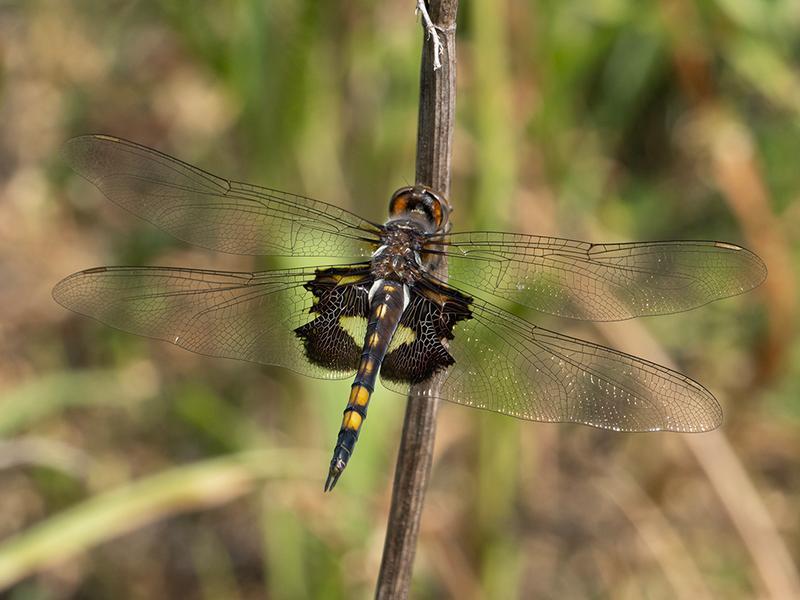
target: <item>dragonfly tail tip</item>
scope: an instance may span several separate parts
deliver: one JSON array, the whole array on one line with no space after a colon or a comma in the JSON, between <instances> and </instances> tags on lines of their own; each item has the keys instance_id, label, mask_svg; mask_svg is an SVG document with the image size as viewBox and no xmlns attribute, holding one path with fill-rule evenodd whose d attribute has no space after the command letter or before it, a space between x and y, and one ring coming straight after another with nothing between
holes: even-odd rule
<instances>
[{"instance_id":1,"label":"dragonfly tail tip","mask_svg":"<svg viewBox=\"0 0 800 600\"><path fill-rule=\"evenodd\" d=\"M328 492L332 491L338 481L342 471L337 471L332 467L325 482L324 491Z\"/></svg>"},{"instance_id":2,"label":"dragonfly tail tip","mask_svg":"<svg viewBox=\"0 0 800 600\"><path fill-rule=\"evenodd\" d=\"M334 457L331 463L329 473L326 480L324 491L328 492L333 490L345 468L347 463L348 462L341 457L334 453Z\"/></svg>"}]
</instances>

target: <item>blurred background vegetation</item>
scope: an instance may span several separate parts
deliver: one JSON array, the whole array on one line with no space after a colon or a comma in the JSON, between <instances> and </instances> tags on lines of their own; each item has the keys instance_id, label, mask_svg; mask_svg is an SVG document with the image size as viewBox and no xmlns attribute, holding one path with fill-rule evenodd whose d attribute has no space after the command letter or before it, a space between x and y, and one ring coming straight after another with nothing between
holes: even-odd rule
<instances>
[{"instance_id":1,"label":"blurred background vegetation","mask_svg":"<svg viewBox=\"0 0 800 600\"><path fill-rule=\"evenodd\" d=\"M380 559L404 402L378 391L354 459L334 494L321 491L349 383L317 382L255 365L199 357L166 344L126 335L61 309L50 298L52 284L75 270L103 264L159 264L231 269L262 268L269 263L189 248L112 205L58 161L59 144L72 135L99 131L133 139L233 178L307 194L382 221L390 193L413 179L421 32L410 1L334 3L290 0L187 1L4 1L0 3L0 585L10 598L370 598ZM433 475L423 520L413 587L414 598L800 598L800 346L796 333L800 216L800 4L795 0L534 0L463 1L458 30L459 89L453 189L455 229L491 228L611 241L681 238L721 239L749 246L763 257L771 273L759 291L684 314L595 327L529 315L536 322L675 366L710 387L726 408L723 430L706 435L618 434L577 426L524 423L449 405L441 411Z\"/></svg>"}]
</instances>

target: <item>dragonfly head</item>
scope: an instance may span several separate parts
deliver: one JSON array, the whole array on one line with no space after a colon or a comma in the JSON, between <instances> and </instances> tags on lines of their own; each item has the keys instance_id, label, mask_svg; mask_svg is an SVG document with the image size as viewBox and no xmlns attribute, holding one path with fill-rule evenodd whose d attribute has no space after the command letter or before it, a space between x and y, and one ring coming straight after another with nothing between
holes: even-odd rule
<instances>
[{"instance_id":1,"label":"dragonfly head","mask_svg":"<svg viewBox=\"0 0 800 600\"><path fill-rule=\"evenodd\" d=\"M389 206L390 219L410 219L421 224L427 233L433 233L445 230L448 223L449 213L449 207L444 198L430 188L422 185L402 187L392 195Z\"/></svg>"}]
</instances>

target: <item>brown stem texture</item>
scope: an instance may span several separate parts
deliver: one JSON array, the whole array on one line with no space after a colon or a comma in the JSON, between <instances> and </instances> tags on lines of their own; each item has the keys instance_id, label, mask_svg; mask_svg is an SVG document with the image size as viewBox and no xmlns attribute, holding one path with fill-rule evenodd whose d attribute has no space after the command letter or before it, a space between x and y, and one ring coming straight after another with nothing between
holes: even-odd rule
<instances>
[{"instance_id":1,"label":"brown stem texture","mask_svg":"<svg viewBox=\"0 0 800 600\"><path fill-rule=\"evenodd\" d=\"M430 475L439 400L415 397L413 389L407 404L397 462L383 555L376 590L376 598L381 600L407 597L409 588L425 494ZM430 187L449 199L450 186L451 150L455 116L456 74L455 30L458 0L432 0L427 3L429 13L442 43L441 68L433 70L434 43L423 27L424 40L421 65L416 168L416 182ZM437 267L437 276L446 280L447 266L443 260Z\"/></svg>"}]
</instances>

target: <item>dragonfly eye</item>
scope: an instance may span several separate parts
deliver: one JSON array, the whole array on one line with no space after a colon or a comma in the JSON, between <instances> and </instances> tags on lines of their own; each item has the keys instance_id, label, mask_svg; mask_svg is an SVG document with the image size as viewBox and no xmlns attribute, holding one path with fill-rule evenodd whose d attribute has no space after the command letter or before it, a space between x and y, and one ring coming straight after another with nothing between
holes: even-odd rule
<instances>
[{"instance_id":1,"label":"dragonfly eye","mask_svg":"<svg viewBox=\"0 0 800 600\"><path fill-rule=\"evenodd\" d=\"M390 201L389 210L391 217L396 217L408 216L423 221L434 231L438 231L446 224L447 216L447 205L439 195L431 189L424 186L418 185L401 188L394 193Z\"/></svg>"}]
</instances>

